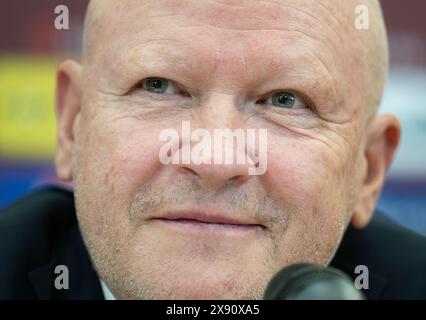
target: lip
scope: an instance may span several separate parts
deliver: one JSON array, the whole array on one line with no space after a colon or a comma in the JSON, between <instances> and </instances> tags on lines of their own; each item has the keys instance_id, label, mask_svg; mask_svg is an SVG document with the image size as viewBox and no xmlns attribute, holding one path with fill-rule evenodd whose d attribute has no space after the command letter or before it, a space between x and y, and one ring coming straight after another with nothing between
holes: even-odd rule
<instances>
[{"instance_id":1,"label":"lip","mask_svg":"<svg viewBox=\"0 0 426 320\"><path fill-rule=\"evenodd\" d=\"M262 226L253 219L245 218L239 218L233 217L229 214L222 213L204 209L193 209L191 210L178 210L165 212L165 213L158 216L153 217L152 219L172 220L192 220L196 222L199 222L215 224L223 224L247 226Z\"/></svg>"},{"instance_id":2,"label":"lip","mask_svg":"<svg viewBox=\"0 0 426 320\"><path fill-rule=\"evenodd\" d=\"M204 209L197 210L184 210L168 211L163 214L150 218L151 221L156 222L178 231L194 233L201 232L204 234L210 234L239 235L256 232L265 228L264 226L253 219L232 217L228 214Z\"/></svg>"}]
</instances>

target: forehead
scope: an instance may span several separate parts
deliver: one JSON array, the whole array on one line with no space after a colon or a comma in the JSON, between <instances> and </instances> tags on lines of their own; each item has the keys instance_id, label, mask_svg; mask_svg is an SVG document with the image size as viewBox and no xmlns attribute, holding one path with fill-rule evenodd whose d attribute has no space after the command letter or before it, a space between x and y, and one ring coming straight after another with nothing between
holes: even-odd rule
<instances>
[{"instance_id":1,"label":"forehead","mask_svg":"<svg viewBox=\"0 0 426 320\"><path fill-rule=\"evenodd\" d=\"M205 23L215 24L236 29L240 26L244 30L250 25L254 28L261 28L266 25L278 25L282 22L295 18L299 20L305 16L303 20L316 20L324 18L328 21L317 21L331 23L331 28L337 24L341 24L347 17L353 13L356 3L351 0L336 0L332 1L326 0L272 0L268 1L262 0L161 0L154 1L150 0L123 0L119 1L109 0L91 0L89 10L96 18L112 18L121 19L128 15L138 16L142 18L157 17L167 18L179 15L189 18L202 18Z\"/></svg>"},{"instance_id":2,"label":"forehead","mask_svg":"<svg viewBox=\"0 0 426 320\"><path fill-rule=\"evenodd\" d=\"M155 1L145 0L123 0L119 1L105 0L95 0L90 7L90 40L91 44L108 41L117 42L124 38L129 44L133 41L150 41L157 35L159 38L180 39L190 36L198 41L197 44L201 45L207 40L233 39L238 36L240 41L258 39L267 41L275 35L282 35L284 40L284 32L289 41L293 38L304 38L327 44L335 49L344 47L353 42L344 40L354 35L352 25L354 5L348 5L353 1L293 0L267 1L253 0L218 0L214 1L204 0L159 0Z\"/></svg>"},{"instance_id":3,"label":"forehead","mask_svg":"<svg viewBox=\"0 0 426 320\"><path fill-rule=\"evenodd\" d=\"M231 37L238 34L240 38L251 38L256 32L259 37L266 37L258 31L268 31L271 35L278 31L292 33L296 36L304 36L333 44L337 41L343 46L342 40L350 36L353 30L349 21L353 16L354 5L347 5L353 1L347 0L343 6L343 1L286 0L274 1L244 0L225 0L220 1L198 0L170 0L166 1L132 0L113 1L109 0L93 0L90 9L90 17L91 33L95 32L90 42L123 38L134 39L145 36L151 37L157 34L161 36L177 37L181 34L191 33L195 38L198 34L207 38L213 35L221 35L225 37Z\"/></svg>"}]
</instances>

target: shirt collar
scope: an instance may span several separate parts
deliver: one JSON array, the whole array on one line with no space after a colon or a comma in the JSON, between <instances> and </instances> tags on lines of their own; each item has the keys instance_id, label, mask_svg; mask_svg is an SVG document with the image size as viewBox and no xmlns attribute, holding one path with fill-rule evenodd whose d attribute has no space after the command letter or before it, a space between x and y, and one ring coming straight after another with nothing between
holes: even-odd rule
<instances>
[{"instance_id":1,"label":"shirt collar","mask_svg":"<svg viewBox=\"0 0 426 320\"><path fill-rule=\"evenodd\" d=\"M102 290L105 300L116 300L116 299L107 286L101 279L100 280L99 278Z\"/></svg>"}]
</instances>

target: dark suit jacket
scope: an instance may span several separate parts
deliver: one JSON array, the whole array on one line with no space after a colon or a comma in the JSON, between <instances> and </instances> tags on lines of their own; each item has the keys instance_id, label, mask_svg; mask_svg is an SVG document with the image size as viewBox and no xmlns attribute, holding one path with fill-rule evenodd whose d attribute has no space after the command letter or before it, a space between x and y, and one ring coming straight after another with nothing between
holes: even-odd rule
<instances>
[{"instance_id":1,"label":"dark suit jacket","mask_svg":"<svg viewBox=\"0 0 426 320\"><path fill-rule=\"evenodd\" d=\"M6 208L0 212L0 299L104 299L97 275L93 267L81 236L75 213L73 192L51 187L36 191ZM349 275L355 278L354 270L357 265L366 265L369 269L370 289L363 291L368 299L426 299L426 237L417 234L398 225L381 215L376 215L368 227L362 230L355 230L349 227L332 263L333 266L345 271ZM69 290L57 290L54 285L55 278L59 275L54 272L57 265L66 265L69 270Z\"/></svg>"}]
</instances>

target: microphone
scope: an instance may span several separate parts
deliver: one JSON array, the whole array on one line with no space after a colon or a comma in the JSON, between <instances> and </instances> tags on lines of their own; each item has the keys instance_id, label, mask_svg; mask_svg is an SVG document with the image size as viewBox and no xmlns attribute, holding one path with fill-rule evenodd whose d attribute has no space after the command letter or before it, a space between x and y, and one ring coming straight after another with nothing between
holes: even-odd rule
<instances>
[{"instance_id":1,"label":"microphone","mask_svg":"<svg viewBox=\"0 0 426 320\"><path fill-rule=\"evenodd\" d=\"M293 264L283 269L276 274L269 283L265 291L264 300L366 300L361 291L356 289L352 280L345 274L339 270L331 267L326 267L318 265L304 263L302 264Z\"/></svg>"}]
</instances>

